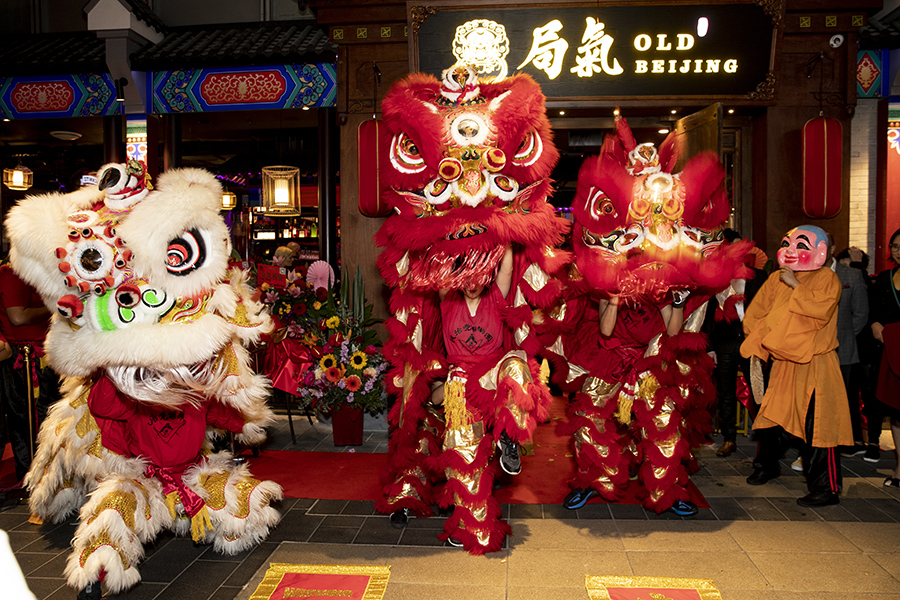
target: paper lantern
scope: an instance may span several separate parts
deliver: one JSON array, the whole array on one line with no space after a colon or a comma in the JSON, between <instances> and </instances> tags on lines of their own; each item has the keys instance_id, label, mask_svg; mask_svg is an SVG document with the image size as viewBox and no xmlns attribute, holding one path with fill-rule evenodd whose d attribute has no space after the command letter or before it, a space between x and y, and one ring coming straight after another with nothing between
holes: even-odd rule
<instances>
[{"instance_id":1,"label":"paper lantern","mask_svg":"<svg viewBox=\"0 0 900 600\"><path fill-rule=\"evenodd\" d=\"M802 211L808 218L821 219L833 218L840 212L842 201L842 124L835 118L817 117L806 122L802 130L802 190L801 205Z\"/></svg>"},{"instance_id":2,"label":"paper lantern","mask_svg":"<svg viewBox=\"0 0 900 600\"><path fill-rule=\"evenodd\" d=\"M380 121L372 119L364 122L359 126L357 134L358 138L358 207L361 214L368 217L382 217L390 214L390 207L383 201L380 183L380 172L379 131L382 126Z\"/></svg>"},{"instance_id":3,"label":"paper lantern","mask_svg":"<svg viewBox=\"0 0 900 600\"><path fill-rule=\"evenodd\" d=\"M287 166L269 166L262 169L262 202L266 212L274 216L295 216L300 214L299 181L299 168Z\"/></svg>"}]
</instances>

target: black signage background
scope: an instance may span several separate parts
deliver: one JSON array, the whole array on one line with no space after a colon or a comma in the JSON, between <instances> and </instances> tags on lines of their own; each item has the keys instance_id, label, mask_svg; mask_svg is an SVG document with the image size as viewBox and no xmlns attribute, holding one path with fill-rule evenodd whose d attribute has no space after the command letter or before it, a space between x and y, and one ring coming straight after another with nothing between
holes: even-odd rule
<instances>
[{"instance_id":1,"label":"black signage background","mask_svg":"<svg viewBox=\"0 0 900 600\"><path fill-rule=\"evenodd\" d=\"M736 5L692 5L670 6L518 8L514 9L460 10L441 10L429 16L418 31L419 70L440 77L441 72L454 64L453 41L457 27L471 20L487 18L504 26L510 47L506 60L509 75L519 72L530 73L541 86L545 96L559 98L649 96L742 96L754 91L765 80L769 69L774 29L772 19L757 5L740 4ZM580 77L569 70L575 66L588 16L605 24L604 31L615 39L608 53L608 62L611 66L615 57L625 71L621 74L594 73L591 77ZM544 25L557 18L564 25L557 35L568 42L560 74L553 80L531 62L516 70L532 50L533 30ZM693 62L690 73L635 73L635 61L644 59L652 70L652 60L665 60L666 72L675 58L679 69L685 59L702 59L705 72L707 58L720 60L718 73L694 73ZM694 35L694 45L690 50L676 51L678 32ZM637 51L633 40L640 34L648 34L653 42L649 50ZM710 22L706 37L697 37L698 18L706 16ZM665 34L673 50L657 51L658 34ZM723 66L727 59L737 59L738 67L735 73L724 73Z\"/></svg>"}]
</instances>

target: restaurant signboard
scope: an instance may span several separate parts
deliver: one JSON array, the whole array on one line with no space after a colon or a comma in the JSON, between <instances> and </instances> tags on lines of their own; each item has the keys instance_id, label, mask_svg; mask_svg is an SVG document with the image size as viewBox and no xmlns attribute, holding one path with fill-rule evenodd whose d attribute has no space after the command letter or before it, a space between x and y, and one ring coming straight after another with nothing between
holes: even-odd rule
<instances>
[{"instance_id":1,"label":"restaurant signboard","mask_svg":"<svg viewBox=\"0 0 900 600\"><path fill-rule=\"evenodd\" d=\"M649 97L711 97L726 99L770 100L774 93L774 48L783 7L772 9L772 3L737 2L725 4L705 4L552 6L546 4L512 8L451 5L413 8L413 60L415 69L439 76L442 70L458 62L476 65L482 77L502 77L521 72L530 74L539 83L547 97L571 99Z\"/></svg>"}]
</instances>

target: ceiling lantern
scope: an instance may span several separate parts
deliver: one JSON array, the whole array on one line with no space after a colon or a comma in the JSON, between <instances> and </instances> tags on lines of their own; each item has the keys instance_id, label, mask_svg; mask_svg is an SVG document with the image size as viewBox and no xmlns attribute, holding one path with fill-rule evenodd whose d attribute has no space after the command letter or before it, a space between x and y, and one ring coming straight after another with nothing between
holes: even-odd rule
<instances>
[{"instance_id":1,"label":"ceiling lantern","mask_svg":"<svg viewBox=\"0 0 900 600\"><path fill-rule=\"evenodd\" d=\"M20 163L13 169L4 169L3 174L3 182L9 189L17 191L27 191L33 184L33 172Z\"/></svg>"},{"instance_id":2,"label":"ceiling lantern","mask_svg":"<svg viewBox=\"0 0 900 600\"><path fill-rule=\"evenodd\" d=\"M221 200L221 210L230 210L236 207L237 201L237 197L235 193L226 190L223 193Z\"/></svg>"},{"instance_id":3,"label":"ceiling lantern","mask_svg":"<svg viewBox=\"0 0 900 600\"><path fill-rule=\"evenodd\" d=\"M286 166L270 166L262 168L262 203L265 211L273 216L295 216L300 214L299 168Z\"/></svg>"}]
</instances>

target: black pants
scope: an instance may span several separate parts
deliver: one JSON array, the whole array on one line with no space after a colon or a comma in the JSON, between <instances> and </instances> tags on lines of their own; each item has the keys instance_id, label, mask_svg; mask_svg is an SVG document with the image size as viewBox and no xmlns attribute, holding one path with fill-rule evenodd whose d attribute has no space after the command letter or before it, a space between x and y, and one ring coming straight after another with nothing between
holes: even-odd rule
<instances>
[{"instance_id":1,"label":"black pants","mask_svg":"<svg viewBox=\"0 0 900 600\"><path fill-rule=\"evenodd\" d=\"M791 445L799 445L803 464L803 473L807 480L807 487L810 492L822 492L827 491L838 493L842 490L842 479L839 452L834 448L815 447L789 434L780 425L770 428L756 430L755 435L758 442L758 451L753 463L754 468L770 474L780 473L779 461ZM810 401L805 420L805 433L807 440L813 440L813 434L815 407L815 396Z\"/></svg>"},{"instance_id":2,"label":"black pants","mask_svg":"<svg viewBox=\"0 0 900 600\"><path fill-rule=\"evenodd\" d=\"M841 372L848 398L852 430L854 442L861 444L863 440L861 422L860 398L862 365L858 362L851 365L840 365Z\"/></svg>"},{"instance_id":3,"label":"black pants","mask_svg":"<svg viewBox=\"0 0 900 600\"><path fill-rule=\"evenodd\" d=\"M14 458L17 480L21 480L27 473L32 459L29 440L29 427L27 391L24 364L24 360L18 368L14 367L20 347L13 345L13 357L0 363L0 377L2 377L2 395L0 405L6 417L6 433L0 427L0 448L4 447L7 441L11 444ZM34 435L37 435L40 424L44 419L51 404L59 398L59 376L48 366L40 369L40 359L32 357L36 367L39 386L39 394L35 407Z\"/></svg>"},{"instance_id":4,"label":"black pants","mask_svg":"<svg viewBox=\"0 0 900 600\"><path fill-rule=\"evenodd\" d=\"M745 373L749 373L749 360L742 358L739 351L733 352L716 353L716 363L715 373L718 396L718 426L723 436L724 441L736 442L737 399L736 390L737 384L738 368L743 367Z\"/></svg>"}]
</instances>

